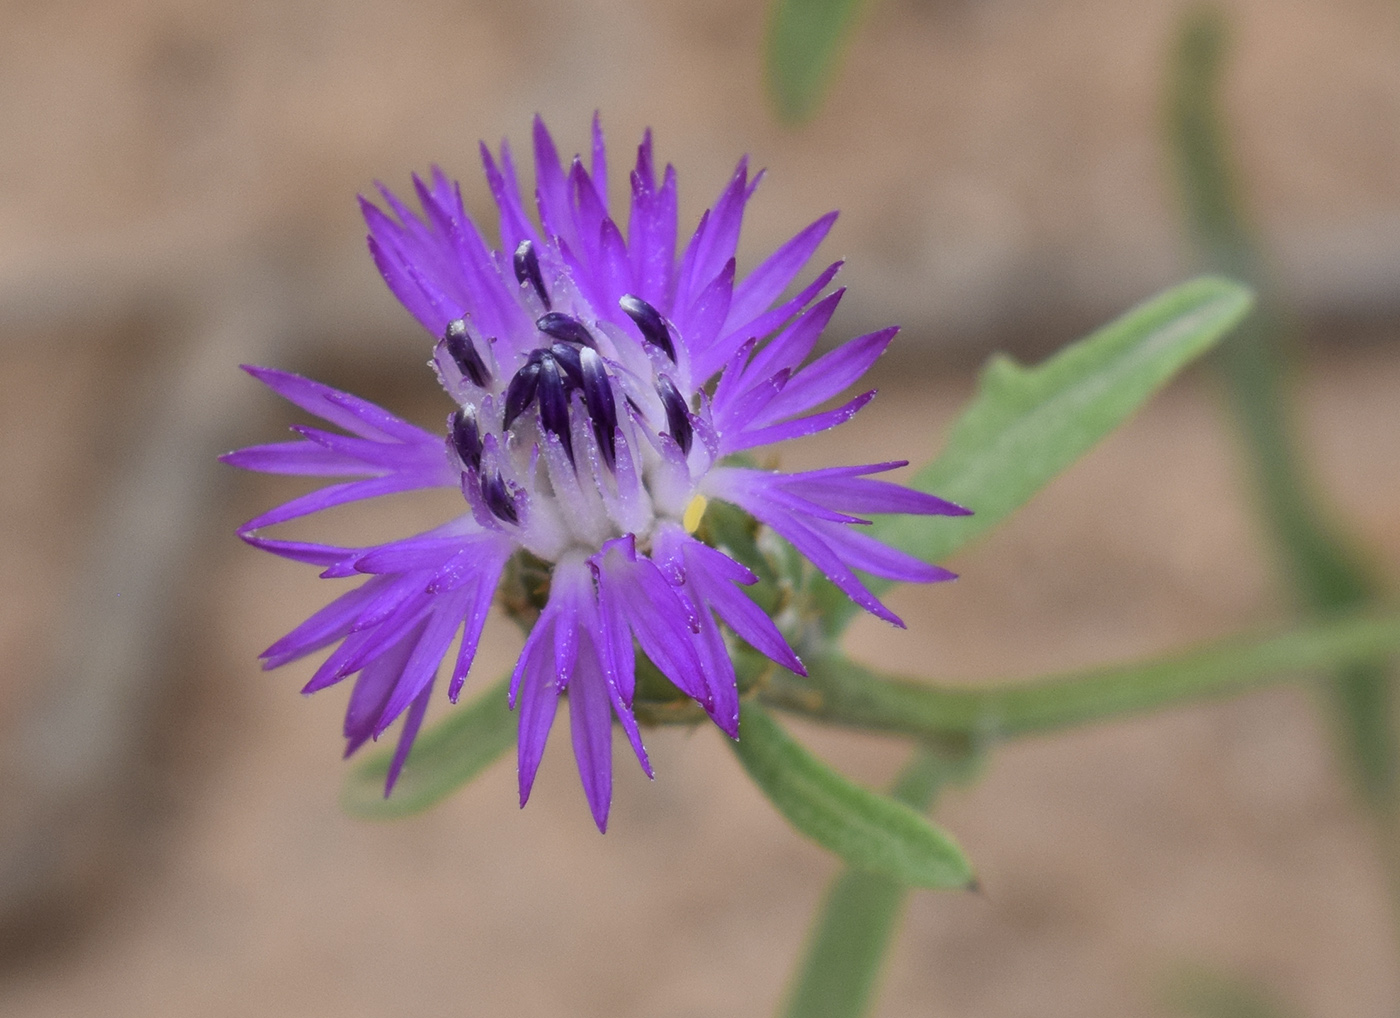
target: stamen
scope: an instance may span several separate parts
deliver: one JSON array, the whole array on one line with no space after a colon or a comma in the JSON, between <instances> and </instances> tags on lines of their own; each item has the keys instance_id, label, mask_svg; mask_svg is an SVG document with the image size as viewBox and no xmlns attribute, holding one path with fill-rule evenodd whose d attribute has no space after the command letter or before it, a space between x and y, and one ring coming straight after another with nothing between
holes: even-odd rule
<instances>
[{"instance_id":1,"label":"stamen","mask_svg":"<svg viewBox=\"0 0 1400 1018\"><path fill-rule=\"evenodd\" d=\"M481 479L481 490L483 499L493 515L505 522L518 524L519 516L513 499L507 490L502 474L498 471L492 475Z\"/></svg>"},{"instance_id":2,"label":"stamen","mask_svg":"<svg viewBox=\"0 0 1400 1018\"><path fill-rule=\"evenodd\" d=\"M450 433L453 446L463 464L472 471L480 468L483 445L475 412L471 407L453 413L450 426Z\"/></svg>"},{"instance_id":3,"label":"stamen","mask_svg":"<svg viewBox=\"0 0 1400 1018\"><path fill-rule=\"evenodd\" d=\"M564 371L566 378L566 385L581 389L583 385L583 377L578 347L558 341L551 346L549 352Z\"/></svg>"},{"instance_id":4,"label":"stamen","mask_svg":"<svg viewBox=\"0 0 1400 1018\"><path fill-rule=\"evenodd\" d=\"M615 468L616 460L615 432L617 425L616 408L612 388L601 357L593 349L585 348L580 351L583 380L583 391L595 435L609 469Z\"/></svg>"},{"instance_id":5,"label":"stamen","mask_svg":"<svg viewBox=\"0 0 1400 1018\"><path fill-rule=\"evenodd\" d=\"M668 327L660 314L655 307L638 297L631 295L623 295L619 301L619 306L635 323L646 341L662 350L674 365L677 361L674 343Z\"/></svg>"},{"instance_id":6,"label":"stamen","mask_svg":"<svg viewBox=\"0 0 1400 1018\"><path fill-rule=\"evenodd\" d=\"M468 331L465 319L459 318L449 323L446 329L444 339L447 350L461 372L480 388L485 388L491 380L491 375L474 344Z\"/></svg>"},{"instance_id":7,"label":"stamen","mask_svg":"<svg viewBox=\"0 0 1400 1018\"><path fill-rule=\"evenodd\" d=\"M655 388L664 408L670 433L677 442L684 454L688 455L691 449L693 440L693 431L686 402L669 377L661 374L656 383Z\"/></svg>"},{"instance_id":8,"label":"stamen","mask_svg":"<svg viewBox=\"0 0 1400 1018\"><path fill-rule=\"evenodd\" d=\"M514 270L519 284L523 285L528 282L535 291L546 310L552 308L552 303L545 289L538 258L531 241L523 240L514 253Z\"/></svg>"},{"instance_id":9,"label":"stamen","mask_svg":"<svg viewBox=\"0 0 1400 1018\"><path fill-rule=\"evenodd\" d=\"M537 390L540 372L539 360L532 358L513 377L506 391L502 430L508 430L514 422L534 400Z\"/></svg>"},{"instance_id":10,"label":"stamen","mask_svg":"<svg viewBox=\"0 0 1400 1018\"><path fill-rule=\"evenodd\" d=\"M575 464L569 423L568 398L564 378L555 357L545 352L540 361L538 390L540 422L542 429L557 436L560 440L571 464Z\"/></svg>"},{"instance_id":11,"label":"stamen","mask_svg":"<svg viewBox=\"0 0 1400 1018\"><path fill-rule=\"evenodd\" d=\"M682 525L685 531L692 534L698 529L707 507L708 500L705 495L696 494L687 506L683 514Z\"/></svg>"},{"instance_id":12,"label":"stamen","mask_svg":"<svg viewBox=\"0 0 1400 1018\"><path fill-rule=\"evenodd\" d=\"M596 349L596 343L587 328L578 319L560 312L551 311L537 319L536 326L542 332L558 340Z\"/></svg>"}]
</instances>

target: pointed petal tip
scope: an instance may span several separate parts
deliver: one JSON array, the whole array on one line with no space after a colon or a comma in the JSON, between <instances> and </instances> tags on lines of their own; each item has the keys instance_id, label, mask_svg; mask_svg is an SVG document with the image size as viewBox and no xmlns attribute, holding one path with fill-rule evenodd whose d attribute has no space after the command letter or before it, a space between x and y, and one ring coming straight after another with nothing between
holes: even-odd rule
<instances>
[{"instance_id":1,"label":"pointed petal tip","mask_svg":"<svg viewBox=\"0 0 1400 1018\"><path fill-rule=\"evenodd\" d=\"M738 741L739 727L739 716L736 714L731 717L723 718L717 716L713 711L707 710L707 712L714 723L723 733L734 741Z\"/></svg>"}]
</instances>

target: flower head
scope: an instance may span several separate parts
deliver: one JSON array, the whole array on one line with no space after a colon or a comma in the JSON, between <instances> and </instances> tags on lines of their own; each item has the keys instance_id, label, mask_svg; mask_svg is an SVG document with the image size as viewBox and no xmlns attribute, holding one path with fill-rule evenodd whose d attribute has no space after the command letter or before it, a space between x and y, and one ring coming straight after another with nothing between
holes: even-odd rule
<instances>
[{"instance_id":1,"label":"flower head","mask_svg":"<svg viewBox=\"0 0 1400 1018\"><path fill-rule=\"evenodd\" d=\"M737 281L735 255L744 209L759 181L742 162L677 257L676 175L670 166L657 178L649 133L638 148L625 233L609 210L607 155L595 117L590 169L578 157L565 169L542 122L534 122L537 225L526 212L508 145L481 155L499 213L500 251L489 246L465 210L458 187L439 171L414 182L420 213L381 186L384 207L362 200L371 253L388 286L436 341L432 364L455 406L441 434L430 434L356 397L278 370L247 369L274 391L346 433L299 426L300 440L248 448L224 457L239 466L268 472L351 478L293 500L250 521L239 533L254 546L323 567L325 577L368 577L266 650L269 669L336 644L306 687L307 693L357 675L344 722L349 753L405 716L385 794L394 783L422 721L441 662L461 633L447 694L455 700L468 676L488 609L508 576L529 571L536 579L516 614L534 621L510 681L511 706L519 712L519 781L522 806L529 794L561 694L568 694L572 741L586 796L599 829L605 828L611 796L611 738L615 718L648 775L651 771L634 714L636 649L730 736L738 737L739 694L724 627L780 666L802 673L804 667L777 626L743 589L756 581L751 570L696 535L710 499L734 505L785 539L861 607L899 626L903 623L863 585L856 572L925 583L952 576L859 533L867 513L957 514L966 511L938 498L871 478L900 462L781 474L740 464L737 453L837 426L870 401L868 391L832 409L817 409L858 381L893 339L894 328L859 337L812 361L811 354L844 291L825 293L839 262L782 300L835 221L834 212L817 220ZM349 501L435 485L460 489L463 511L433 530L365 549L264 538L262 528Z\"/></svg>"}]
</instances>

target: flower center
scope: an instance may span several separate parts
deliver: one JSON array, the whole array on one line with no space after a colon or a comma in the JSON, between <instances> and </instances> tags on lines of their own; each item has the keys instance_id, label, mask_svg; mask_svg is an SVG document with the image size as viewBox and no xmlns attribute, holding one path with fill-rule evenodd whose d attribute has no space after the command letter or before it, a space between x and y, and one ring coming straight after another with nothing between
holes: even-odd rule
<instances>
[{"instance_id":1,"label":"flower center","mask_svg":"<svg viewBox=\"0 0 1400 1018\"><path fill-rule=\"evenodd\" d=\"M623 327L626 320L599 321L591 329L581 318L558 309L546 286L533 247L526 241L513 256L522 298L546 310L534 319L535 345L513 355L508 344L473 334L467 319L456 319L446 327L436 358L440 378L461 407L448 420L448 445L462 467L462 491L480 525L511 532L530 552L551 563L572 549L596 550L607 540L630 533L645 542L658 516L699 525L694 482L710 465L703 455L692 457L699 418L679 385L677 346L670 326L654 306L634 295L623 296L618 306L636 327L636 335ZM513 359L519 366L507 378L501 367Z\"/></svg>"}]
</instances>

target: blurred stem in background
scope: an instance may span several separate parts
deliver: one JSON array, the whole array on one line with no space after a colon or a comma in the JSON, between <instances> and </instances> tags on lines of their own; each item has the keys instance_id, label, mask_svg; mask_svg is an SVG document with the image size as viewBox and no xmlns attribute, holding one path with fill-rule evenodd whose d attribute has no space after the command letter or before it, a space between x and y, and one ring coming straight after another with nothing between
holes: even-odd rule
<instances>
[{"instance_id":1,"label":"blurred stem in background","mask_svg":"<svg viewBox=\"0 0 1400 1018\"><path fill-rule=\"evenodd\" d=\"M1347 537L1335 524L1296 449L1287 350L1293 331L1246 220L1220 111L1220 89L1229 43L1225 16L1212 5L1190 9L1181 24L1171 63L1167 116L1170 148L1190 230L1206 265L1251 285L1259 296L1254 313L1221 344L1214 359L1249 455L1260 508L1280 558L1302 602L1314 613L1332 613L1372 601L1377 587ZM1326 686L1341 744L1360 793L1389 829L1397 815L1397 748L1389 670L1382 664L1341 668Z\"/></svg>"},{"instance_id":2,"label":"blurred stem in background","mask_svg":"<svg viewBox=\"0 0 1400 1018\"><path fill-rule=\"evenodd\" d=\"M814 114L835 72L842 49L852 33L863 0L773 0L765 61L768 90L781 119L789 123L801 122Z\"/></svg>"},{"instance_id":3,"label":"blurred stem in background","mask_svg":"<svg viewBox=\"0 0 1400 1018\"><path fill-rule=\"evenodd\" d=\"M911 888L893 878L852 868L845 871L830 887L813 924L803 960L794 977L781 1018L858 1018L868 1011L885 958ZM955 756L928 748L919 751L896 779L890 794L897 800L923 813L930 810L940 790L950 782L967 780L974 775L979 759L975 752Z\"/></svg>"},{"instance_id":4,"label":"blurred stem in background","mask_svg":"<svg viewBox=\"0 0 1400 1018\"><path fill-rule=\"evenodd\" d=\"M1164 988L1164 1002L1169 1009L1189 1018L1295 1018L1296 1012L1287 1006L1265 987L1249 980L1218 972L1212 967L1193 966L1176 973Z\"/></svg>"}]
</instances>

